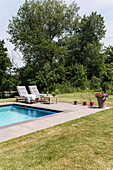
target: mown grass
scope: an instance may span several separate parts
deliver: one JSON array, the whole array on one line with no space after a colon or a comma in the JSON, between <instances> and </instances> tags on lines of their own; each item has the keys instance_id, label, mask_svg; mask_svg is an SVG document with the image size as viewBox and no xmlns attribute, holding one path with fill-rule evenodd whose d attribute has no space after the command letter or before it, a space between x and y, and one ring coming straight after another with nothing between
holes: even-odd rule
<instances>
[{"instance_id":1,"label":"mown grass","mask_svg":"<svg viewBox=\"0 0 113 170\"><path fill-rule=\"evenodd\" d=\"M113 109L109 109L111 110L106 110L98 113L75 120L56 126L43 130L24 136L8 141L0 143L0 169L11 169L15 170L22 169L27 169L36 170L34 169L43 170L60 170L67 169L71 170L80 169L91 169L95 170L100 169L100 170L113 169Z\"/></svg>"},{"instance_id":2,"label":"mown grass","mask_svg":"<svg viewBox=\"0 0 113 170\"><path fill-rule=\"evenodd\" d=\"M7 98L5 99L0 99L0 103L8 102L12 102L17 100L14 98Z\"/></svg>"}]
</instances>

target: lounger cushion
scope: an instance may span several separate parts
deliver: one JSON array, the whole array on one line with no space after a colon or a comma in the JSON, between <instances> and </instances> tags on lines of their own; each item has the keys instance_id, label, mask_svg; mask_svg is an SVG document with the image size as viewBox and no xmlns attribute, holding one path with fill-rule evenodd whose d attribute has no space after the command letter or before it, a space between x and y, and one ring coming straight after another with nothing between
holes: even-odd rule
<instances>
[{"instance_id":1,"label":"lounger cushion","mask_svg":"<svg viewBox=\"0 0 113 170\"><path fill-rule=\"evenodd\" d=\"M19 94L21 97L25 97L27 100L29 104L31 101L32 100L34 100L35 102L36 96L35 94L28 94L28 93L25 86L17 86L17 90Z\"/></svg>"},{"instance_id":2,"label":"lounger cushion","mask_svg":"<svg viewBox=\"0 0 113 170\"><path fill-rule=\"evenodd\" d=\"M47 95L45 94L40 94L38 88L37 90L37 86L35 85L31 85L33 86L28 86L31 93L32 94L36 94L37 97L41 97L42 95L42 97Z\"/></svg>"}]
</instances>

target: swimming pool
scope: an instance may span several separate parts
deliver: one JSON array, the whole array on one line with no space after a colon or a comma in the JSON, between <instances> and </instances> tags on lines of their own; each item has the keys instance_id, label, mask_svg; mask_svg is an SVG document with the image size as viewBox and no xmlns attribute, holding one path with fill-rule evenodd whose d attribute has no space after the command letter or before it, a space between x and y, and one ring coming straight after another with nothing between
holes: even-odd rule
<instances>
[{"instance_id":1,"label":"swimming pool","mask_svg":"<svg viewBox=\"0 0 113 170\"><path fill-rule=\"evenodd\" d=\"M33 119L40 117L41 117L57 113L54 111L50 111L44 110L28 107L13 105L9 105L7 106L1 106L0 109L0 126L8 125L11 124L20 122Z\"/></svg>"}]
</instances>

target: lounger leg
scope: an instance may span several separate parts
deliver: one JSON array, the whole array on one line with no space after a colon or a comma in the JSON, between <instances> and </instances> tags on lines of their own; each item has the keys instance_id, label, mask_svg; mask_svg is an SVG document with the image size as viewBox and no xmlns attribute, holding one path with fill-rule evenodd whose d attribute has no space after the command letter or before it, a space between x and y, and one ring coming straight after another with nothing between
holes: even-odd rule
<instances>
[{"instance_id":1,"label":"lounger leg","mask_svg":"<svg viewBox=\"0 0 113 170\"><path fill-rule=\"evenodd\" d=\"M16 98L16 102L18 102L18 98Z\"/></svg>"},{"instance_id":2,"label":"lounger leg","mask_svg":"<svg viewBox=\"0 0 113 170\"><path fill-rule=\"evenodd\" d=\"M42 102L42 96L41 98L41 104Z\"/></svg>"},{"instance_id":3,"label":"lounger leg","mask_svg":"<svg viewBox=\"0 0 113 170\"><path fill-rule=\"evenodd\" d=\"M27 98L25 98L25 102L28 102Z\"/></svg>"},{"instance_id":4,"label":"lounger leg","mask_svg":"<svg viewBox=\"0 0 113 170\"><path fill-rule=\"evenodd\" d=\"M51 97L50 99L50 105L51 103Z\"/></svg>"},{"instance_id":5,"label":"lounger leg","mask_svg":"<svg viewBox=\"0 0 113 170\"><path fill-rule=\"evenodd\" d=\"M56 105L57 103L57 96L56 98Z\"/></svg>"},{"instance_id":6,"label":"lounger leg","mask_svg":"<svg viewBox=\"0 0 113 170\"><path fill-rule=\"evenodd\" d=\"M39 98L36 98L36 102L39 102Z\"/></svg>"}]
</instances>

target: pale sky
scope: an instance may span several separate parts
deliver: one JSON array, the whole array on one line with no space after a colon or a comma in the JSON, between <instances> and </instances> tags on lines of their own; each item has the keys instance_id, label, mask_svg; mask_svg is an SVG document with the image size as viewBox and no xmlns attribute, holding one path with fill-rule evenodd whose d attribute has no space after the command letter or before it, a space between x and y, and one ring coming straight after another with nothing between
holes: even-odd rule
<instances>
[{"instance_id":1,"label":"pale sky","mask_svg":"<svg viewBox=\"0 0 113 170\"><path fill-rule=\"evenodd\" d=\"M83 16L85 14L88 16L93 12L97 11L97 14L101 14L104 17L106 29L107 30L106 35L106 37L101 41L104 42L105 46L113 45L113 32L112 34L113 26L113 0L76 0L74 1L78 4L76 5L81 7L80 8L79 12L80 16ZM8 29L9 19L13 18L12 17L12 16L16 16L17 12L19 8L25 1L26 0L0 0L0 38L1 40L4 39L6 43L5 46L6 47L8 48L8 53L11 58L16 58L15 62L16 62L18 66L21 66L22 64L20 57L16 54L13 53L13 45L7 41L7 38L10 36L6 33L7 27ZM65 0L66 3L69 4L73 2L73 0Z\"/></svg>"}]
</instances>

